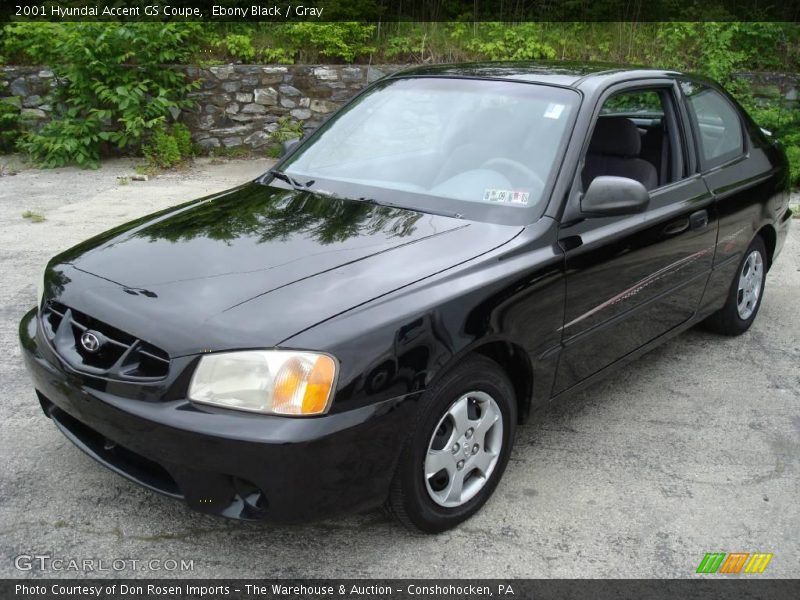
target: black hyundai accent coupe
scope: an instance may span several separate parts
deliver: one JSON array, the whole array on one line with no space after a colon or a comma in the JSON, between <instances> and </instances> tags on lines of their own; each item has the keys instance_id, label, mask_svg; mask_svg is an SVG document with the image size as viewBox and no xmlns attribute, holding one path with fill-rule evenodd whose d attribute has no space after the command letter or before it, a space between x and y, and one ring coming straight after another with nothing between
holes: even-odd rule
<instances>
[{"instance_id":1,"label":"black hyundai accent coupe","mask_svg":"<svg viewBox=\"0 0 800 600\"><path fill-rule=\"evenodd\" d=\"M404 524L428 532L444 531L473 515L494 491L508 462L516 427L535 406L558 400L700 321L722 334L741 334L754 322L763 294L766 274L785 241L790 220L786 155L728 94L708 80L669 71L564 65L477 64L418 68L391 75L370 86L286 155L273 170L251 183L128 223L68 250L48 262L38 305L19 326L23 354L43 410L73 443L115 472L204 512L245 519L302 521L385 504Z\"/></svg>"}]
</instances>

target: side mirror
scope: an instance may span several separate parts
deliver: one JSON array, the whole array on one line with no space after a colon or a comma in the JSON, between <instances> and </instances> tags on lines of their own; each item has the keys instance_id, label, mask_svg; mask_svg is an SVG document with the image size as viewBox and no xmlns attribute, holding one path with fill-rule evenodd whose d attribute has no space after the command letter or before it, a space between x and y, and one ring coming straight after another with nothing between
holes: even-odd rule
<instances>
[{"instance_id":1,"label":"side mirror","mask_svg":"<svg viewBox=\"0 0 800 600\"><path fill-rule=\"evenodd\" d=\"M593 179L581 200L581 212L586 216L593 216L598 217L637 214L643 212L649 204L650 196L643 184L638 181L628 178L613 176L599 176Z\"/></svg>"},{"instance_id":2,"label":"side mirror","mask_svg":"<svg viewBox=\"0 0 800 600\"><path fill-rule=\"evenodd\" d=\"M285 156L300 142L300 138L294 138L289 140L284 141L281 146L281 157Z\"/></svg>"}]
</instances>

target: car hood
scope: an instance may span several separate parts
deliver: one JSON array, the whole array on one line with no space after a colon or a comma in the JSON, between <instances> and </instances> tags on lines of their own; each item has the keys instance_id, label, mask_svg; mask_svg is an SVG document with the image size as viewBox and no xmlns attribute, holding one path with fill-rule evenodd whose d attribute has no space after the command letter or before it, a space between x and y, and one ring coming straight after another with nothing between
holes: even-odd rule
<instances>
[{"instance_id":1,"label":"car hood","mask_svg":"<svg viewBox=\"0 0 800 600\"><path fill-rule=\"evenodd\" d=\"M523 228L476 222L268 186L255 182L131 222L72 248L52 261L48 278L48 296L162 348L174 356L212 350L274 346L293 335L346 310L482 254L512 239Z\"/></svg>"}]
</instances>

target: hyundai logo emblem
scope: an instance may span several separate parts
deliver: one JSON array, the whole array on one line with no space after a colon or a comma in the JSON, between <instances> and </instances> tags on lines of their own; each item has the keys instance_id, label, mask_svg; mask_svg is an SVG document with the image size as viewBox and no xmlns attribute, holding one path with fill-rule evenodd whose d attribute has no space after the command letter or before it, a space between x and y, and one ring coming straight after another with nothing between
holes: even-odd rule
<instances>
[{"instance_id":1,"label":"hyundai logo emblem","mask_svg":"<svg viewBox=\"0 0 800 600\"><path fill-rule=\"evenodd\" d=\"M80 341L81 345L85 351L93 354L98 352L102 346L102 342L99 334L91 331L85 331L81 336Z\"/></svg>"}]
</instances>

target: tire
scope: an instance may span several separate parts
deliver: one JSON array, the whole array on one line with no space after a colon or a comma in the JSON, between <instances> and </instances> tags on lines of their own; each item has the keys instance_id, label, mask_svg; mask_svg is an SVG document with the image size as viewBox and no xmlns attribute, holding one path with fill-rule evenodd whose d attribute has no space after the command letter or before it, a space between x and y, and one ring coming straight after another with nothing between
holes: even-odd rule
<instances>
[{"instance_id":1,"label":"tire","mask_svg":"<svg viewBox=\"0 0 800 600\"><path fill-rule=\"evenodd\" d=\"M386 504L387 510L408 528L427 533L438 533L456 526L476 513L492 494L505 470L513 443L517 417L517 405L513 387L504 371L497 363L483 356L472 355L443 376L423 394L415 427L404 445ZM460 491L457 484L460 480L464 483Z\"/></svg>"},{"instance_id":2,"label":"tire","mask_svg":"<svg viewBox=\"0 0 800 600\"><path fill-rule=\"evenodd\" d=\"M757 315L764 293L767 265L768 265L765 245L761 236L756 236L744 254L733 279L725 305L718 311L707 318L704 324L706 328L717 333L730 336L740 335L749 329ZM753 274L749 284L746 280L748 272ZM747 290L754 290L755 299L752 292Z\"/></svg>"}]
</instances>

